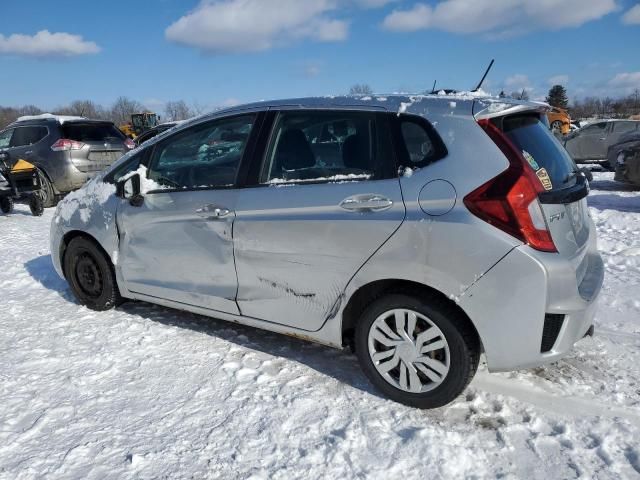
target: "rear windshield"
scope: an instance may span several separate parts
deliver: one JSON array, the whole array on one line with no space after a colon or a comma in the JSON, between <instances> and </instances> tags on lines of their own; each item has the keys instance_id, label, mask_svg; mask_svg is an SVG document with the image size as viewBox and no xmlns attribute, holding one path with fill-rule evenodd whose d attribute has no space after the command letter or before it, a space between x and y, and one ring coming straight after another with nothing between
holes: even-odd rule
<instances>
[{"instance_id":1,"label":"rear windshield","mask_svg":"<svg viewBox=\"0 0 640 480\"><path fill-rule=\"evenodd\" d=\"M539 118L534 115L526 115L522 116L507 116L502 119L502 129L506 135L522 153L529 166L540 176L546 171L551 181L551 188L556 189L564 188L575 184L577 167L565 149Z\"/></svg>"},{"instance_id":2,"label":"rear windshield","mask_svg":"<svg viewBox=\"0 0 640 480\"><path fill-rule=\"evenodd\" d=\"M125 135L112 124L108 123L68 123L61 126L63 138L83 142L103 142L106 140L111 139L124 140Z\"/></svg>"}]
</instances>

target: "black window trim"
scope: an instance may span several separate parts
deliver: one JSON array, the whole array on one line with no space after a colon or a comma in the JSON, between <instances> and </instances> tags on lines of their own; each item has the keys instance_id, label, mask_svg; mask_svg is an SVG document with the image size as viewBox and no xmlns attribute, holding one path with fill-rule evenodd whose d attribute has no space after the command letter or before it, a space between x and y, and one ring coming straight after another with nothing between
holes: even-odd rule
<instances>
[{"instance_id":1,"label":"black window trim","mask_svg":"<svg viewBox=\"0 0 640 480\"><path fill-rule=\"evenodd\" d=\"M156 154L157 150L167 143L173 141L178 137L194 133L197 130L210 128L212 124L236 118L254 115L255 116L251 132L238 166L234 183L232 185L216 186L210 186L179 188L165 188L147 191L144 195L164 193L174 193L200 191L206 191L229 190L241 188L240 180L242 180L243 165L249 161L253 156L258 136L261 130L265 112L261 110L249 110L245 111L238 111L228 115L212 118L184 129L180 130L145 148L149 152L145 159L145 163L141 162L147 169L147 175L151 170L151 164Z\"/></svg>"},{"instance_id":2,"label":"black window trim","mask_svg":"<svg viewBox=\"0 0 640 480\"><path fill-rule=\"evenodd\" d=\"M292 113L330 112L369 114L374 117L374 130L376 145L380 140L380 128L383 123L383 118L389 115L386 111L374 110L364 110L353 107L307 107L301 108L292 104L283 108L271 109L267 111L261 133L256 146L258 147L255 151L247 172L242 188L271 188L282 184L261 183L260 178L263 167L267 160L267 155L274 139L279 119L282 115ZM379 171L372 177L366 179L340 180L339 183L354 183L386 180L397 178L397 168L390 174L378 166ZM286 186L302 186L324 184L334 184L339 182L334 180L322 179L313 179L311 180L287 181ZM394 139L390 137L391 154L395 157L392 165L397 164L397 156Z\"/></svg>"},{"instance_id":3,"label":"black window trim","mask_svg":"<svg viewBox=\"0 0 640 480\"><path fill-rule=\"evenodd\" d=\"M393 127L395 148L397 159L397 167L399 172L405 168L419 169L427 167L447 157L448 153L447 147L442 139L431 123L424 116L413 114L389 114L396 119L392 123ZM409 154L401 127L402 123L407 121L417 124L425 130L434 148L434 153L427 159L419 163L411 162Z\"/></svg>"},{"instance_id":4,"label":"black window trim","mask_svg":"<svg viewBox=\"0 0 640 480\"><path fill-rule=\"evenodd\" d=\"M6 149L10 149L23 148L32 146L36 145L45 140L49 136L51 132L47 125L40 125L36 124L34 125L28 124L30 125L16 125L12 127L13 131L10 141L10 144L16 131L21 128L44 128L47 133L41 138L36 142L27 145L11 146L3 147ZM9 128L5 129L9 131Z\"/></svg>"}]
</instances>

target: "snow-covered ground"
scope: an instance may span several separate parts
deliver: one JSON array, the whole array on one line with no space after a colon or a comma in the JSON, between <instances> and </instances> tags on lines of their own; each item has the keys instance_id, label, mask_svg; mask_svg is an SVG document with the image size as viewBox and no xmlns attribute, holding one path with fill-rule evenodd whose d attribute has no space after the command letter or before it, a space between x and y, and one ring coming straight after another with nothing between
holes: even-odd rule
<instances>
[{"instance_id":1,"label":"snow-covered ground","mask_svg":"<svg viewBox=\"0 0 640 480\"><path fill-rule=\"evenodd\" d=\"M48 250L48 230L53 210L48 208L43 218L33 218L23 205L12 216L0 216L0 479L71 478L83 479L138 478L306 478L555 478L640 478L640 192L615 184L610 173L596 173L589 200L607 270L594 339L584 339L566 359L550 366L508 374L489 374L482 366L469 390L450 406L434 411L414 410L381 398L363 376L353 355L274 334L141 303L130 303L113 312L96 313L76 305L65 282L55 276Z\"/></svg>"}]
</instances>

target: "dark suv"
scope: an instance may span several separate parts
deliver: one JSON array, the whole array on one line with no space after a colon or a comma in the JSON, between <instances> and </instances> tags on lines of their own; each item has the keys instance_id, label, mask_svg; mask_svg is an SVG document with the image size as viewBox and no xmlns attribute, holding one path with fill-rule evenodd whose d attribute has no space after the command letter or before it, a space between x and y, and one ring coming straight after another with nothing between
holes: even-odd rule
<instances>
[{"instance_id":1,"label":"dark suv","mask_svg":"<svg viewBox=\"0 0 640 480\"><path fill-rule=\"evenodd\" d=\"M54 206L57 197L81 187L85 182L110 165L135 145L111 122L91 120L80 117L68 117L46 114L37 116L22 117L4 129L0 131L0 151L8 155L10 164L23 159L38 167L43 185L45 206Z\"/></svg>"}]
</instances>

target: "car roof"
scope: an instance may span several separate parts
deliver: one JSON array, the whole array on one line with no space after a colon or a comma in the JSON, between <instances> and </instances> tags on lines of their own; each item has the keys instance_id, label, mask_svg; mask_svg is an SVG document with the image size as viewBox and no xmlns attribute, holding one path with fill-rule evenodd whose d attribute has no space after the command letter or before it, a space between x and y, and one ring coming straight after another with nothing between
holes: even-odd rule
<instances>
[{"instance_id":1,"label":"car roof","mask_svg":"<svg viewBox=\"0 0 640 480\"><path fill-rule=\"evenodd\" d=\"M477 101L479 111L492 107L492 114L511 109L521 110L534 109L539 110L544 107L537 103L506 98L493 97L482 91L474 92L458 92L446 93L442 91L435 94L406 94L402 93L361 95L321 96L260 101L217 110L188 120L177 128L184 128L200 122L215 118L249 111L293 109L343 109L367 111L382 111L402 113L424 114L428 111L445 111L450 114L454 109L457 114L474 115L474 105Z\"/></svg>"},{"instance_id":2,"label":"car roof","mask_svg":"<svg viewBox=\"0 0 640 480\"><path fill-rule=\"evenodd\" d=\"M41 115L27 116L20 117L14 122L7 127L14 127L34 125L45 125L55 123L60 125L67 124L84 124L91 123L113 124L113 122L106 120L90 119L85 117L75 116L64 116L48 114Z\"/></svg>"}]
</instances>

